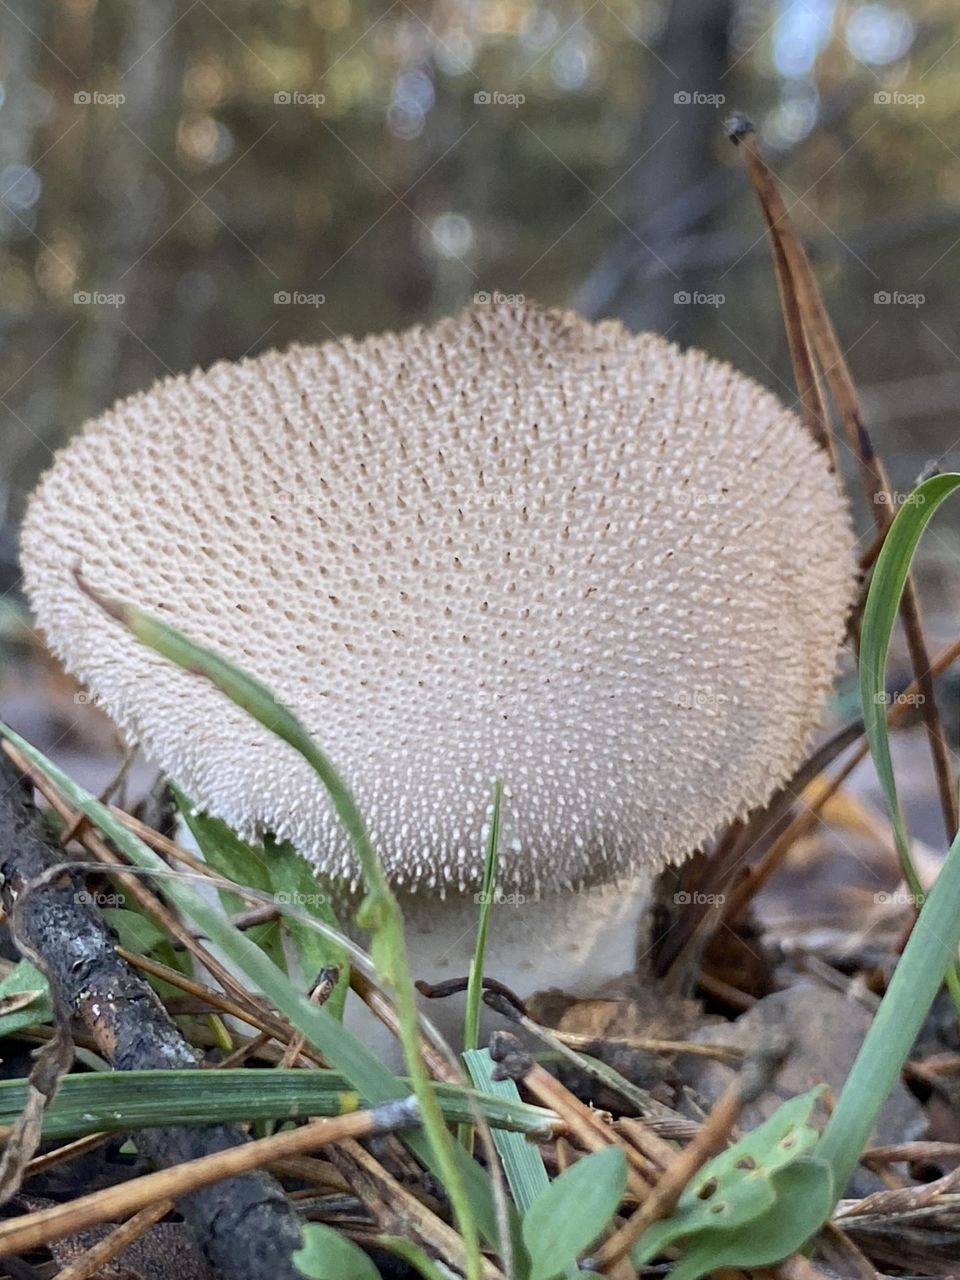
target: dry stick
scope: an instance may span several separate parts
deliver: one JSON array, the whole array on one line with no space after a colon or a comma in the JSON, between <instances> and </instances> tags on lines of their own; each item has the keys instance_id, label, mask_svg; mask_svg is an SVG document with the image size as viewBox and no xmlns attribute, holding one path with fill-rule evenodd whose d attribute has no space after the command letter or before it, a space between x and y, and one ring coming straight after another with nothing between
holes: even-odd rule
<instances>
[{"instance_id":1,"label":"dry stick","mask_svg":"<svg viewBox=\"0 0 960 1280\"><path fill-rule=\"evenodd\" d=\"M20 896L22 932L47 959L55 987L94 1039L98 1051L120 1070L139 1068L197 1068L197 1057L146 982L117 956L114 937L97 911L88 903L77 875L61 870L62 854L7 756L0 754L0 866L0 893L7 909ZM178 1204L196 1240L213 1265L236 1280L258 1280L267 1273L275 1280L292 1280L296 1274L290 1255L301 1244L301 1225L279 1185L264 1173L248 1173L214 1189L202 1189ZM161 1126L140 1132L136 1141L142 1155L166 1167L226 1149L241 1149L248 1139L237 1126L210 1124L192 1128Z\"/></svg>"},{"instance_id":2,"label":"dry stick","mask_svg":"<svg viewBox=\"0 0 960 1280\"><path fill-rule=\"evenodd\" d=\"M0 1224L0 1255L15 1254L41 1247L51 1241L135 1213L163 1198L178 1200L214 1183L259 1169L272 1160L308 1153L349 1137L369 1136L412 1127L419 1123L419 1113L415 1099L408 1097L376 1108L336 1118L316 1120L305 1125L130 1180L83 1197Z\"/></svg>"},{"instance_id":3,"label":"dry stick","mask_svg":"<svg viewBox=\"0 0 960 1280\"><path fill-rule=\"evenodd\" d=\"M387 995L355 967L351 967L350 986L354 992L395 1036L399 1034L399 1022L394 1005ZM433 1078L446 1083L463 1084L463 1078L426 1038L421 1035L420 1050L425 1063Z\"/></svg>"},{"instance_id":4,"label":"dry stick","mask_svg":"<svg viewBox=\"0 0 960 1280\"><path fill-rule=\"evenodd\" d=\"M53 1280L90 1280L117 1257L121 1252L155 1225L174 1208L174 1200L167 1198L145 1208L96 1243L73 1262L58 1271Z\"/></svg>"},{"instance_id":5,"label":"dry stick","mask_svg":"<svg viewBox=\"0 0 960 1280\"><path fill-rule=\"evenodd\" d=\"M309 994L310 1003L322 1008L333 992L339 979L340 970L338 965L324 967ZM297 1032L285 1048L279 1066L284 1069L296 1066L298 1060L308 1047L304 1032Z\"/></svg>"},{"instance_id":6,"label":"dry stick","mask_svg":"<svg viewBox=\"0 0 960 1280\"><path fill-rule=\"evenodd\" d=\"M701 894L701 904L684 913L682 927L668 933L658 954L657 968L667 989L682 991L710 936L719 926L723 916L721 909L734 875L747 853L772 834L779 825L788 819L797 794L822 774L829 765L863 735L862 722L852 722L834 734L808 757L787 783L778 790L762 810L728 828L713 856L703 864L702 876L695 886Z\"/></svg>"},{"instance_id":7,"label":"dry stick","mask_svg":"<svg viewBox=\"0 0 960 1280\"><path fill-rule=\"evenodd\" d=\"M588 1053L601 1042L606 1046L660 1054L683 1054L687 1056L699 1056L738 1065L745 1057L745 1051L734 1046L713 1045L690 1041L661 1039L652 1037L614 1035L610 1037L566 1032L554 1030L553 1034L558 1041L579 1053ZM603 1004L603 1000L596 1000L591 1005Z\"/></svg>"},{"instance_id":8,"label":"dry stick","mask_svg":"<svg viewBox=\"0 0 960 1280\"><path fill-rule=\"evenodd\" d=\"M771 248L785 328L799 399L803 409L804 422L811 436L827 455L832 471L837 471L836 446L829 428L822 390L810 348L809 341L797 295L796 283L783 245L781 232L767 205L761 202L761 208L770 238Z\"/></svg>"},{"instance_id":9,"label":"dry stick","mask_svg":"<svg viewBox=\"0 0 960 1280\"><path fill-rule=\"evenodd\" d=\"M181 942L194 956L241 1005L262 1017L264 1011L262 1006L244 990L235 977L217 958L198 942L184 925L136 875L115 870L121 856L109 848L100 835L89 826L81 826L76 837L87 851L99 862L110 866L112 875L151 918L173 938ZM19 770L28 777L69 827L74 824L78 815L46 776L32 765L11 743L3 742L2 749Z\"/></svg>"},{"instance_id":10,"label":"dry stick","mask_svg":"<svg viewBox=\"0 0 960 1280\"><path fill-rule=\"evenodd\" d=\"M70 1142L33 1158L26 1166L24 1180L46 1172L81 1155L86 1154L102 1145L116 1136L110 1133L102 1132L88 1135Z\"/></svg>"},{"instance_id":11,"label":"dry stick","mask_svg":"<svg viewBox=\"0 0 960 1280\"><path fill-rule=\"evenodd\" d=\"M730 134L738 147L765 218L778 228L778 237L797 290L798 301L811 344L830 389L851 449L858 462L862 487L872 507L879 534L885 534L895 515L890 487L881 461L876 457L865 423L859 396L808 259L796 233L774 177L760 153L750 123L740 116L730 123ZM948 840L952 841L958 830L957 800L947 746L936 703L920 609L912 579L908 577L902 596L900 610L911 661L924 698L922 710L933 761Z\"/></svg>"},{"instance_id":12,"label":"dry stick","mask_svg":"<svg viewBox=\"0 0 960 1280\"><path fill-rule=\"evenodd\" d=\"M722 917L732 923L740 917L756 894L762 889L794 844L820 821L821 810L870 751L868 744L863 741L807 808L798 814L741 882L732 889L722 907ZM920 681L916 679L905 688L903 698L892 704L887 714L887 727L894 727L909 714L913 698L920 689ZM960 637L938 654L931 664L929 675L938 676L960 656Z\"/></svg>"},{"instance_id":13,"label":"dry stick","mask_svg":"<svg viewBox=\"0 0 960 1280\"><path fill-rule=\"evenodd\" d=\"M671 1162L639 1208L597 1251L590 1263L591 1269L606 1271L622 1259L653 1223L669 1216L690 1180L704 1164L724 1147L731 1135L743 1109L765 1089L782 1055L782 1045L771 1052L761 1052L746 1063L743 1072L730 1083L704 1121L695 1137Z\"/></svg>"}]
</instances>

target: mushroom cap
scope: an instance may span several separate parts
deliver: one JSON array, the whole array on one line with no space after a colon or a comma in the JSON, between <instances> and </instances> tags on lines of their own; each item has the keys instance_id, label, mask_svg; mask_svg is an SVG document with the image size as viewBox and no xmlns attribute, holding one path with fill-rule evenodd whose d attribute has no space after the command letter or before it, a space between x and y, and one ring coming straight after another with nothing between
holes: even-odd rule
<instances>
[{"instance_id":1,"label":"mushroom cap","mask_svg":"<svg viewBox=\"0 0 960 1280\"><path fill-rule=\"evenodd\" d=\"M479 885L493 778L505 779L500 885L526 891L606 883L683 858L772 793L798 766L833 674L855 583L850 517L826 460L798 420L770 392L724 364L655 336L530 305L481 305L432 326L275 352L163 380L94 420L61 452L31 498L21 540L27 594L52 648L126 733L198 803L250 838L269 832L289 840L335 881L357 882L356 861L321 786L305 762L206 683L139 644L77 588L75 568L100 592L138 604L254 674L303 720L353 790L393 882L420 889Z\"/></svg>"}]
</instances>

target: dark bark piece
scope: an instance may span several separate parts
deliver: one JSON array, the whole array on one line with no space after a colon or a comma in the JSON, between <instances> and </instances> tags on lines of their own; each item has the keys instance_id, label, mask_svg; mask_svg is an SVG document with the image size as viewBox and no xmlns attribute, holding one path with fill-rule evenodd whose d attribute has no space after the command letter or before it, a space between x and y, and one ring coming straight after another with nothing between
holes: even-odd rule
<instances>
[{"instance_id":1,"label":"dark bark piece","mask_svg":"<svg viewBox=\"0 0 960 1280\"><path fill-rule=\"evenodd\" d=\"M114 936L89 901L78 878L68 872L30 893L22 912L22 928L27 939L45 959L64 1005L76 1013L116 1069L195 1068L198 1060L150 987L116 955ZM177 1204L201 1249L216 1271L235 1280L295 1280L300 1276L290 1256L302 1244L300 1222L277 1181L264 1173L251 1173L198 1191ZM7 757L0 752L0 893L7 911L24 886L62 860L23 782ZM213 1125L195 1128L156 1128L137 1133L137 1148L157 1165L167 1167L246 1142L243 1132L234 1127Z\"/></svg>"}]
</instances>

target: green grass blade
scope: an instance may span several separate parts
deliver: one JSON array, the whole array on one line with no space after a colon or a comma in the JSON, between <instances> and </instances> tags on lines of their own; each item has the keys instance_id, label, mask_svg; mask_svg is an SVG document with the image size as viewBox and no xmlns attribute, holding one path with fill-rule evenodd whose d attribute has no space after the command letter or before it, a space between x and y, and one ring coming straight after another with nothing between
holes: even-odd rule
<instances>
[{"instance_id":1,"label":"green grass blade","mask_svg":"<svg viewBox=\"0 0 960 1280\"><path fill-rule=\"evenodd\" d=\"M894 1085L932 1003L945 977L956 1002L960 996L956 974L957 947L960 942L960 836L954 840L935 884L924 899L913 865L895 783L886 724L885 676L888 647L902 592L919 539L939 505L960 485L960 474L949 474L932 477L917 488L893 520L876 563L864 613L861 638L860 689L867 736L891 816L904 873L923 906L865 1040L849 1074L816 1153L832 1165L836 1194L841 1196L876 1123L877 1115Z\"/></svg>"},{"instance_id":2,"label":"green grass blade","mask_svg":"<svg viewBox=\"0 0 960 1280\"><path fill-rule=\"evenodd\" d=\"M95 590L77 573L78 586L140 641L181 668L209 680L221 692L279 738L289 744L311 765L327 792L336 813L353 846L368 888L357 922L373 931L371 954L384 983L391 989L398 1016L399 1035L411 1084L418 1101L425 1134L432 1148L464 1243L469 1280L480 1280L482 1262L475 1212L462 1175L462 1163L456 1153L458 1147L443 1120L430 1077L420 1052L415 989L407 958L402 915L353 796L328 759L296 716L278 701L264 685L218 655L190 641L184 634L128 603L112 600Z\"/></svg>"},{"instance_id":3,"label":"green grass blade","mask_svg":"<svg viewBox=\"0 0 960 1280\"><path fill-rule=\"evenodd\" d=\"M862 620L859 671L860 698L867 738L890 814L897 848L904 874L912 892L922 898L922 889L913 864L908 837L897 790L889 745L885 675L888 649L901 598L916 548L924 530L940 505L960 484L960 475L949 473L932 477L917 488L898 512L887 534L875 566Z\"/></svg>"},{"instance_id":4,"label":"green grass blade","mask_svg":"<svg viewBox=\"0 0 960 1280\"><path fill-rule=\"evenodd\" d=\"M477 1049L478 1044L484 961L490 914L495 890L498 859L502 796L502 780L498 778L494 786L493 801L474 953L470 965L467 990L463 1047L465 1051Z\"/></svg>"},{"instance_id":5,"label":"green grass blade","mask_svg":"<svg viewBox=\"0 0 960 1280\"><path fill-rule=\"evenodd\" d=\"M494 1130L493 1140L501 1160L514 1203L522 1215L529 1206L549 1184L549 1179L539 1150L520 1133ZM513 1103L520 1103L520 1095L513 1080L496 1080L493 1075L494 1065L488 1050L469 1049L464 1054L464 1060L474 1084L483 1095L494 1096Z\"/></svg>"},{"instance_id":6,"label":"green grass blade","mask_svg":"<svg viewBox=\"0 0 960 1280\"><path fill-rule=\"evenodd\" d=\"M164 1124L188 1125L343 1115L369 1103L342 1073L326 1070L228 1068L199 1072L195 1070L153 1070L71 1073L63 1078L43 1117L44 1140L68 1140L99 1131L119 1132ZM461 1086L441 1084L436 1087L445 1118L453 1124L471 1117L473 1101L492 1127L546 1141L553 1133L559 1119L550 1111L519 1101L519 1096L468 1092ZM0 1080L0 1126L13 1125L28 1098L29 1086L24 1079ZM407 1082L401 1081L407 1095L410 1091Z\"/></svg>"}]
</instances>

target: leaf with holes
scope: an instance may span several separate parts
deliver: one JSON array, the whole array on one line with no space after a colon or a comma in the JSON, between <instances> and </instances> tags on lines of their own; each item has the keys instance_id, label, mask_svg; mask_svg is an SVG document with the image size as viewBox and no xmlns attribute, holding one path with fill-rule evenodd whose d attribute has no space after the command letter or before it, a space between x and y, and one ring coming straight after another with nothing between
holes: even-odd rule
<instances>
[{"instance_id":1,"label":"leaf with holes","mask_svg":"<svg viewBox=\"0 0 960 1280\"><path fill-rule=\"evenodd\" d=\"M785 1103L770 1117L733 1146L705 1164L685 1188L672 1215L647 1230L630 1255L638 1267L655 1257L668 1244L702 1231L729 1232L757 1219L776 1205L778 1196L776 1177L780 1172L812 1151L818 1139L817 1131L806 1122L821 1091L819 1087Z\"/></svg>"},{"instance_id":2,"label":"leaf with holes","mask_svg":"<svg viewBox=\"0 0 960 1280\"><path fill-rule=\"evenodd\" d=\"M802 1157L774 1175L775 1203L756 1218L733 1230L704 1229L684 1244L684 1256L671 1271L670 1280L695 1280L719 1268L747 1268L764 1267L781 1261L802 1247L818 1230L829 1215L833 1202L833 1180L829 1164L817 1158Z\"/></svg>"}]
</instances>

